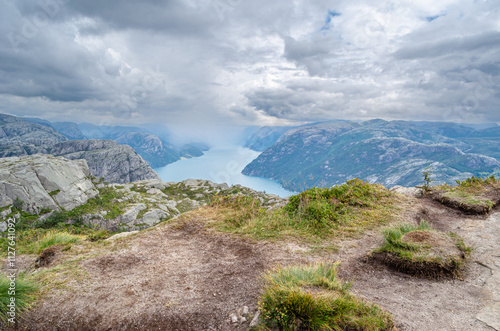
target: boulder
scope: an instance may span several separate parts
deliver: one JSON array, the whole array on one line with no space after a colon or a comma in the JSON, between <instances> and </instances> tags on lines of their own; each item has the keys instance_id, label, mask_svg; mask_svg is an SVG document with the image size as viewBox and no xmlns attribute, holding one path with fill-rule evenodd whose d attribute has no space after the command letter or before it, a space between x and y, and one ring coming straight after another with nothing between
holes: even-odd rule
<instances>
[{"instance_id":1,"label":"boulder","mask_svg":"<svg viewBox=\"0 0 500 331\"><path fill-rule=\"evenodd\" d=\"M159 176L139 154L131 147L127 145L120 145L116 142L111 140L74 140L56 144L50 148L50 153L57 156L62 156L68 159L74 160L79 159L85 159L93 176L98 178L102 178L111 183L126 183L144 180L160 180Z\"/></svg>"},{"instance_id":2,"label":"boulder","mask_svg":"<svg viewBox=\"0 0 500 331\"><path fill-rule=\"evenodd\" d=\"M397 193L405 195L411 197L419 198L423 197L424 193L423 189L415 187L414 187L395 186L390 189L390 190Z\"/></svg>"},{"instance_id":3,"label":"boulder","mask_svg":"<svg viewBox=\"0 0 500 331\"><path fill-rule=\"evenodd\" d=\"M90 198L94 198L98 193L90 178L90 172L85 160L70 160L49 155L34 155L30 156L6 158L0 159L0 208L13 204L18 197L22 202L22 209L27 212L38 214L41 209L49 209L53 210L61 208L71 210L87 202Z\"/></svg>"}]
</instances>

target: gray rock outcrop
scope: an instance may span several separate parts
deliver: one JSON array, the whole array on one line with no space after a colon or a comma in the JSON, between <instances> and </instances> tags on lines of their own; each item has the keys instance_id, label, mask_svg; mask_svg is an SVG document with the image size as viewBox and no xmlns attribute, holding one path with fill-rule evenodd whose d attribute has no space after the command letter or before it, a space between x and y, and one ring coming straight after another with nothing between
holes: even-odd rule
<instances>
[{"instance_id":1,"label":"gray rock outcrop","mask_svg":"<svg viewBox=\"0 0 500 331\"><path fill-rule=\"evenodd\" d=\"M33 155L31 156L4 158L0 160L0 207L12 205L17 198L23 201L22 208L26 212L37 214L43 209L55 210L61 208L71 210L85 203L98 194L90 178L90 172L85 160L70 160L49 155Z\"/></svg>"},{"instance_id":2,"label":"gray rock outcrop","mask_svg":"<svg viewBox=\"0 0 500 331\"><path fill-rule=\"evenodd\" d=\"M97 178L103 177L106 181L113 183L127 183L142 180L160 180L159 176L140 155L137 154L133 148L127 145L120 145L116 142L111 140L74 140L56 144L50 148L50 153L57 156L62 156L68 159L74 160L79 159L85 159L93 176Z\"/></svg>"}]
</instances>

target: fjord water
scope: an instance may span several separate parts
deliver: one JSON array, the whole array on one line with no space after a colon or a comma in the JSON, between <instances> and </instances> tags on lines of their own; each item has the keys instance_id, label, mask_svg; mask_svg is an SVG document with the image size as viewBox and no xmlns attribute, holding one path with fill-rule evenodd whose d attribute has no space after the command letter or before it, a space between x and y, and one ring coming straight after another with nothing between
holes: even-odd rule
<instances>
[{"instance_id":1,"label":"fjord water","mask_svg":"<svg viewBox=\"0 0 500 331\"><path fill-rule=\"evenodd\" d=\"M161 168L154 169L161 177L163 181L169 181L178 182L187 179L200 179L209 180L216 183L226 183L229 185L239 184L253 189L257 191L263 191L283 197L289 196L296 193L284 189L279 183L268 179L243 175L241 172L245 166L259 156L260 153L249 149L238 146L227 146L214 148L206 152L203 156L195 158L181 160Z\"/></svg>"}]
</instances>

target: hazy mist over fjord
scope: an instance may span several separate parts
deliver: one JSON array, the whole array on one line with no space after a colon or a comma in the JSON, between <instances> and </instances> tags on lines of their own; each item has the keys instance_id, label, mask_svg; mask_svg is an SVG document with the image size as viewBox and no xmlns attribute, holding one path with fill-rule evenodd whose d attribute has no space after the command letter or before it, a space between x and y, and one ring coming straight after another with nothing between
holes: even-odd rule
<instances>
[{"instance_id":1,"label":"hazy mist over fjord","mask_svg":"<svg viewBox=\"0 0 500 331\"><path fill-rule=\"evenodd\" d=\"M180 0L162 1L158 0L109 2L65 0L22 1L6 0L0 6L0 112L21 116L38 117L54 121L90 122L94 124L133 125L144 123L161 123L173 129L175 135L195 135L197 139L211 137L215 142L229 133L228 129L252 125L293 125L336 118L363 120L371 118L468 122L499 122L500 48L500 7L496 1L362 1L306 1Z\"/></svg>"}]
</instances>

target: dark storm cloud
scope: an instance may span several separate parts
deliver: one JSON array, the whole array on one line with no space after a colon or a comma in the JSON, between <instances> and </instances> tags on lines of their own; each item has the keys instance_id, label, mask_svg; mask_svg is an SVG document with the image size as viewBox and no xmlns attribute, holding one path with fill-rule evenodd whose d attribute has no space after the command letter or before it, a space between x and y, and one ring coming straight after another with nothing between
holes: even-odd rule
<instances>
[{"instance_id":1,"label":"dark storm cloud","mask_svg":"<svg viewBox=\"0 0 500 331\"><path fill-rule=\"evenodd\" d=\"M162 121L174 124L196 122L208 125L225 123L258 124L288 124L332 118L360 119L377 117L388 118L469 121L499 121L500 55L499 6L490 1L437 1L424 0L396 5L388 1L375 2L366 0L333 2L324 0L306 1L168 0L125 1L29 0L6 0L0 6L0 111L59 120L77 120L99 122L120 121L127 123Z\"/></svg>"}]
</instances>

